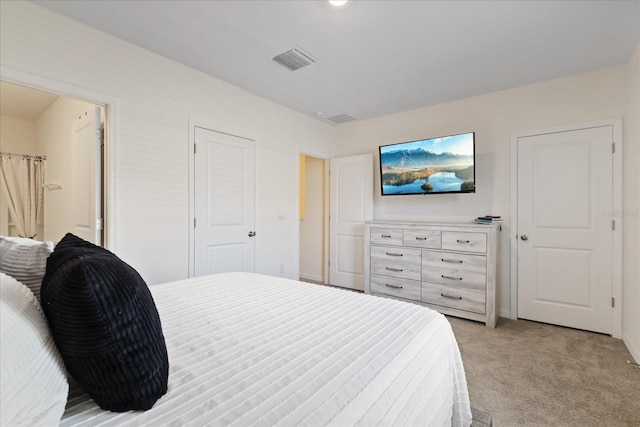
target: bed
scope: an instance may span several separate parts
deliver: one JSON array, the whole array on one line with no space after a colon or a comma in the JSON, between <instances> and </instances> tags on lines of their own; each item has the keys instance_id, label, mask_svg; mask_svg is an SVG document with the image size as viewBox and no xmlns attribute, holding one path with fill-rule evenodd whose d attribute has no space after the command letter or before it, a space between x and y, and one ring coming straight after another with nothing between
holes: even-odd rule
<instances>
[{"instance_id":1,"label":"bed","mask_svg":"<svg viewBox=\"0 0 640 427\"><path fill-rule=\"evenodd\" d=\"M253 273L226 273L149 286L160 317L169 360L168 391L147 411L112 412L101 409L81 388L71 385L59 424L63 426L191 425L196 426L296 426L309 425L360 426L383 425L467 426L471 424L471 413L464 370L458 346L449 323L444 316L425 307L339 289ZM3 325L3 346L5 342L5 329Z\"/></svg>"}]
</instances>

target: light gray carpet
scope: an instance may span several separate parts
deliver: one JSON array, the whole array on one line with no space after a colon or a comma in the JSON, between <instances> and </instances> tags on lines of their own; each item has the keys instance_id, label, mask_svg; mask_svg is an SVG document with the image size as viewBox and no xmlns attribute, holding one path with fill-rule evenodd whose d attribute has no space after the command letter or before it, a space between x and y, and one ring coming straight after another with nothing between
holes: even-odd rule
<instances>
[{"instance_id":1,"label":"light gray carpet","mask_svg":"<svg viewBox=\"0 0 640 427\"><path fill-rule=\"evenodd\" d=\"M466 373L472 407L490 413L495 427L528 426L589 426L640 427L640 368L626 362L632 359L622 341L609 336L522 320L500 319L496 329L487 328L480 323L449 317L461 351Z\"/></svg>"}]
</instances>

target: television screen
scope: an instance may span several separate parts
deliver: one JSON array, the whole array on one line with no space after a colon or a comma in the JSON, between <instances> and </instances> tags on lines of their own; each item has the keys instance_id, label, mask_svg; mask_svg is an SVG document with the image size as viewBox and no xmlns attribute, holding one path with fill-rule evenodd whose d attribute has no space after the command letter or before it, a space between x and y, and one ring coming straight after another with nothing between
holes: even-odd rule
<instances>
[{"instance_id":1,"label":"television screen","mask_svg":"<svg viewBox=\"0 0 640 427\"><path fill-rule=\"evenodd\" d=\"M475 193L475 155L474 151L475 141L475 132L461 134L379 146L381 187L382 195L401 195L455 193Z\"/></svg>"}]
</instances>

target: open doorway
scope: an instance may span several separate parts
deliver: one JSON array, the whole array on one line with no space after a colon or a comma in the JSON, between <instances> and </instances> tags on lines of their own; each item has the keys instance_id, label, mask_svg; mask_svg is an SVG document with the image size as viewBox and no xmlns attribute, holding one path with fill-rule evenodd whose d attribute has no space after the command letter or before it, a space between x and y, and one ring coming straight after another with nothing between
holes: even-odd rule
<instances>
[{"instance_id":1,"label":"open doorway","mask_svg":"<svg viewBox=\"0 0 640 427\"><path fill-rule=\"evenodd\" d=\"M105 106L5 81L0 81L0 151L5 158L25 156L41 158L44 164L43 193L43 208L35 239L58 241L69 231L99 245L105 246L106 237L104 227L105 207L105 164L103 131L107 114ZM4 188L0 205L0 234L14 236L19 234L9 210Z\"/></svg>"},{"instance_id":2,"label":"open doorway","mask_svg":"<svg viewBox=\"0 0 640 427\"><path fill-rule=\"evenodd\" d=\"M324 284L328 284L327 251L327 227L326 223L327 211L326 180L327 182L326 160L301 153L300 158L300 204L299 257L299 280Z\"/></svg>"}]
</instances>

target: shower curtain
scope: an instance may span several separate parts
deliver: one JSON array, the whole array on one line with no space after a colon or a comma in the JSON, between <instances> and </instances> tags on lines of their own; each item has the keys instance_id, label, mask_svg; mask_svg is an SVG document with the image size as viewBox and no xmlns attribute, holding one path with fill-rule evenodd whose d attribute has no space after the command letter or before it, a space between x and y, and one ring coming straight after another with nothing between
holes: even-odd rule
<instances>
[{"instance_id":1,"label":"shower curtain","mask_svg":"<svg viewBox=\"0 0 640 427\"><path fill-rule=\"evenodd\" d=\"M43 209L44 159L40 157L18 155L0 154L0 183L4 191L6 202L20 237L36 238L37 227L42 217Z\"/></svg>"}]
</instances>

